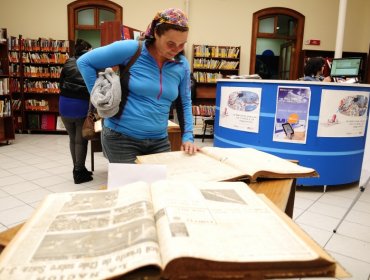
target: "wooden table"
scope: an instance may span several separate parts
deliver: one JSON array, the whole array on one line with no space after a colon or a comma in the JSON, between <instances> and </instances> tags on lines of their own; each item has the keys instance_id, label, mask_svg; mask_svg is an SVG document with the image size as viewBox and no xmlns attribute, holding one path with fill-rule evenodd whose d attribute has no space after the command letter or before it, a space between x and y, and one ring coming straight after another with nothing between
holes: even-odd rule
<instances>
[{"instance_id":1,"label":"wooden table","mask_svg":"<svg viewBox=\"0 0 370 280\"><path fill-rule=\"evenodd\" d=\"M295 191L295 179L275 179L271 180L266 180L254 183L247 184L258 194L263 194L275 204L278 208L284 212L291 218L293 214ZM8 244L18 231L24 224L20 224L0 233L0 253L4 248Z\"/></svg>"},{"instance_id":2,"label":"wooden table","mask_svg":"<svg viewBox=\"0 0 370 280\"><path fill-rule=\"evenodd\" d=\"M179 151L181 148L182 140L180 126L172 121L168 121L168 137L171 144L171 151ZM102 152L102 147L101 145L100 132L99 135L96 139L91 140L90 143L91 166L91 170L94 171L94 153L98 152Z\"/></svg>"},{"instance_id":3,"label":"wooden table","mask_svg":"<svg viewBox=\"0 0 370 280\"><path fill-rule=\"evenodd\" d=\"M294 203L295 197L296 183L296 179L269 179L271 180L266 180L254 183L249 183L250 188L254 190L258 194L263 194L269 199L281 210L291 218L293 218Z\"/></svg>"}]
</instances>

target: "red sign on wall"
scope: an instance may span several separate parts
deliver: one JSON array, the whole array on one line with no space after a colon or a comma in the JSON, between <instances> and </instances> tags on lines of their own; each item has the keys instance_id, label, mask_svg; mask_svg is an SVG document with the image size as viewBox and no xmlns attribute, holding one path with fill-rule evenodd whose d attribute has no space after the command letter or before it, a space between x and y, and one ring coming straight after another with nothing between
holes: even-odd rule
<instances>
[{"instance_id":1,"label":"red sign on wall","mask_svg":"<svg viewBox=\"0 0 370 280\"><path fill-rule=\"evenodd\" d=\"M317 39L309 39L311 40L307 40L306 43L308 45L320 45L321 41Z\"/></svg>"}]
</instances>

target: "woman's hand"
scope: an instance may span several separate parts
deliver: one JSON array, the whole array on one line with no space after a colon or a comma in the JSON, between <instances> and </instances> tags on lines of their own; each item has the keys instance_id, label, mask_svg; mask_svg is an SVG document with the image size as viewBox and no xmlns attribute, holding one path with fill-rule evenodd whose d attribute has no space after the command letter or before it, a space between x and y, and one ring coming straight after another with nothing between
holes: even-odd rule
<instances>
[{"instance_id":1,"label":"woman's hand","mask_svg":"<svg viewBox=\"0 0 370 280\"><path fill-rule=\"evenodd\" d=\"M181 150L188 154L194 154L201 149L197 146L197 145L192 142L184 142L186 143L182 143Z\"/></svg>"},{"instance_id":2,"label":"woman's hand","mask_svg":"<svg viewBox=\"0 0 370 280\"><path fill-rule=\"evenodd\" d=\"M332 80L330 76L328 76L324 78L323 81L324 82L331 82Z\"/></svg>"}]
</instances>

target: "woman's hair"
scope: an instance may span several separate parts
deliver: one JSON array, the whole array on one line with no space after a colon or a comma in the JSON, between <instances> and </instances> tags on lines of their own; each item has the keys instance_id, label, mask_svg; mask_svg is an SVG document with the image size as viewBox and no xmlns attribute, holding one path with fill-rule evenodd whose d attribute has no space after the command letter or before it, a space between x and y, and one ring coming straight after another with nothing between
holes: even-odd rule
<instances>
[{"instance_id":1,"label":"woman's hair","mask_svg":"<svg viewBox=\"0 0 370 280\"><path fill-rule=\"evenodd\" d=\"M82 39L77 39L75 45L75 56L80 56L85 53L92 48L91 44L88 42Z\"/></svg>"},{"instance_id":2,"label":"woman's hair","mask_svg":"<svg viewBox=\"0 0 370 280\"><path fill-rule=\"evenodd\" d=\"M146 40L146 45L152 45L155 41L155 33L160 37L165 33L170 30L174 30L182 32L189 32L188 19L185 13L181 10L177 8L170 8L164 10L157 13L149 25L141 38L142 40ZM184 54L184 51L179 52L175 58L179 58L179 55Z\"/></svg>"},{"instance_id":3,"label":"woman's hair","mask_svg":"<svg viewBox=\"0 0 370 280\"><path fill-rule=\"evenodd\" d=\"M156 27L154 31L157 35L161 36L162 35L169 30L174 30L182 32L186 32L190 30L189 29L188 27L184 27L182 26L165 23L162 23Z\"/></svg>"},{"instance_id":4,"label":"woman's hair","mask_svg":"<svg viewBox=\"0 0 370 280\"><path fill-rule=\"evenodd\" d=\"M307 62L304 68L304 75L307 76L316 76L317 74L325 64L325 60L321 57L311 57Z\"/></svg>"},{"instance_id":5,"label":"woman's hair","mask_svg":"<svg viewBox=\"0 0 370 280\"><path fill-rule=\"evenodd\" d=\"M161 36L165 33L170 30L174 30L182 32L186 32L190 30L188 29L190 28L167 23L162 23L155 27L153 31L155 33L159 36ZM155 41L155 37L153 36L145 36L145 38L149 43L150 44L154 42Z\"/></svg>"}]
</instances>

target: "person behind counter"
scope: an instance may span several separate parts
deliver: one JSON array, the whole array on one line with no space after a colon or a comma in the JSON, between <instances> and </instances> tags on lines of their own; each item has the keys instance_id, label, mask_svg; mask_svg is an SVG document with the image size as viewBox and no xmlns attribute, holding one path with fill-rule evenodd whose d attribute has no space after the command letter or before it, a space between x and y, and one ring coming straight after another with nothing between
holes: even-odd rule
<instances>
[{"instance_id":1,"label":"person behind counter","mask_svg":"<svg viewBox=\"0 0 370 280\"><path fill-rule=\"evenodd\" d=\"M331 82L331 78L330 76L326 77L323 76L323 72L325 65L325 61L323 58L319 57L311 57L307 62L304 68L304 75L303 80L306 81L316 81Z\"/></svg>"},{"instance_id":2,"label":"person behind counter","mask_svg":"<svg viewBox=\"0 0 370 280\"><path fill-rule=\"evenodd\" d=\"M182 52L187 41L189 27L187 17L180 9L170 8L157 13L145 33L145 38L140 55L129 71L129 84L124 85L125 81L121 80L121 87L128 86L128 94L121 115L117 117L111 117L105 118L102 133L102 146L104 154L111 163L135 163L136 156L170 151L167 129L170 109L173 102L179 97L181 105L178 114L181 118L180 124L182 128L182 151L191 154L196 153L199 149L194 143L193 135L192 112L190 88L190 69L189 64ZM93 50L80 57L77 62L79 68L88 88L91 94L96 78L96 71L116 65L125 65L138 49L138 40L122 40Z\"/></svg>"}]
</instances>

